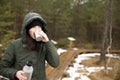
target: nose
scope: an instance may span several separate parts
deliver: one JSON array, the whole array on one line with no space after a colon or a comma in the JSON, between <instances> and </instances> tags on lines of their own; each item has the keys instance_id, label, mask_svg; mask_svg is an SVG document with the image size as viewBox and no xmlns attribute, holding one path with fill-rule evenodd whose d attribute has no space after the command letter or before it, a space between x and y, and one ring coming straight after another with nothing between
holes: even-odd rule
<instances>
[{"instance_id":1,"label":"nose","mask_svg":"<svg viewBox=\"0 0 120 80\"><path fill-rule=\"evenodd\" d=\"M35 31L41 31L41 27L39 26L35 26Z\"/></svg>"},{"instance_id":2,"label":"nose","mask_svg":"<svg viewBox=\"0 0 120 80\"><path fill-rule=\"evenodd\" d=\"M37 31L40 27L39 26L35 26L35 28Z\"/></svg>"}]
</instances>

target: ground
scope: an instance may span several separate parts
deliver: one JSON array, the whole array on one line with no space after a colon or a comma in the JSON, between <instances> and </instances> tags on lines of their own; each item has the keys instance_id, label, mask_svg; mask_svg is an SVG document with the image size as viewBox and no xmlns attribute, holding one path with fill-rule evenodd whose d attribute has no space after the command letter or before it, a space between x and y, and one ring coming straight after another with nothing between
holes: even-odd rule
<instances>
[{"instance_id":1,"label":"ground","mask_svg":"<svg viewBox=\"0 0 120 80\"><path fill-rule=\"evenodd\" d=\"M110 58L106 57L106 61L105 61L100 64L98 64L99 58L99 54L94 53L96 54L94 56L93 52L92 54L81 54L75 57L71 62L71 63L66 70L62 78L62 80L116 80L120 80L120 77L117 78L119 79L115 79L117 75L118 76L120 76L116 74L120 74L116 72L120 71L119 63L120 65L120 60L119 56L115 54L110 54L106 56L112 57Z\"/></svg>"},{"instance_id":2,"label":"ground","mask_svg":"<svg viewBox=\"0 0 120 80\"><path fill-rule=\"evenodd\" d=\"M109 63L108 66L114 68L112 70L108 70L108 73L107 70L102 70L98 72L94 72L89 75L89 76L91 79L92 80L116 80L114 79L116 75L117 70L116 72L117 69L115 69L119 66L117 65L116 64L120 61L118 59L112 58L111 58ZM95 57L90 58L92 59L82 61L82 65L83 64L86 66L90 67L94 67L105 66L105 63L109 60L107 59L105 60L107 61L102 63L99 65L95 63L99 60L99 57L97 56ZM120 80L120 79L119 78L119 80Z\"/></svg>"}]
</instances>

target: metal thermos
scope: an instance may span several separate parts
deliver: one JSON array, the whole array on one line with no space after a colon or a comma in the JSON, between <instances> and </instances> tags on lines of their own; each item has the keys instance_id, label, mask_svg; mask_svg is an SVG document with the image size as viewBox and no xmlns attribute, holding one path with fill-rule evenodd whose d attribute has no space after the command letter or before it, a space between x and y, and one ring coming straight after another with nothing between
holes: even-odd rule
<instances>
[{"instance_id":1,"label":"metal thermos","mask_svg":"<svg viewBox=\"0 0 120 80\"><path fill-rule=\"evenodd\" d=\"M32 75L33 71L32 61L27 61L27 62L23 68L24 74L25 72L24 76L27 77L27 80L31 80Z\"/></svg>"},{"instance_id":2,"label":"metal thermos","mask_svg":"<svg viewBox=\"0 0 120 80\"><path fill-rule=\"evenodd\" d=\"M38 31L35 31L34 36L36 41L41 41L42 40L41 35L38 34Z\"/></svg>"}]
</instances>

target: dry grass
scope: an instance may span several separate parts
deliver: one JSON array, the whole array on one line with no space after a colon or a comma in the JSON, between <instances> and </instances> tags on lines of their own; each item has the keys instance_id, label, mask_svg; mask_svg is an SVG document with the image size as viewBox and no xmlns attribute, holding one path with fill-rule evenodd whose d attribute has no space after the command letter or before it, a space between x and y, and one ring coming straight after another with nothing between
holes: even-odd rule
<instances>
[{"instance_id":1,"label":"dry grass","mask_svg":"<svg viewBox=\"0 0 120 80\"><path fill-rule=\"evenodd\" d=\"M105 66L107 60L107 58L105 62L102 62L102 63L98 65L97 62L99 59L99 57L97 55L96 57L92 57L92 58L87 60L83 60L82 63L83 64L86 66L90 67L94 67ZM113 67L115 64L116 63L120 60L112 58L111 59L109 65L109 67Z\"/></svg>"},{"instance_id":2,"label":"dry grass","mask_svg":"<svg viewBox=\"0 0 120 80\"><path fill-rule=\"evenodd\" d=\"M101 72L96 72L92 73L89 77L92 79L90 80L115 80L110 77L104 74L104 72L100 71Z\"/></svg>"},{"instance_id":3,"label":"dry grass","mask_svg":"<svg viewBox=\"0 0 120 80\"><path fill-rule=\"evenodd\" d=\"M120 67L117 67L119 66L115 64L120 62L119 61L118 59L111 58L109 65L109 67L112 67L113 69L108 71L108 70L104 70L97 72L92 73L88 76L92 79L90 80L120 80L120 74L119 76L120 72ZM105 66L106 62L103 62L99 65L95 63L99 60L99 58L97 55L96 57L92 57L92 58L87 60L83 60L82 63L83 64L86 66L91 67L96 67ZM108 73L105 72L107 71ZM107 59L106 60L107 62ZM119 70L118 71L118 69L119 69Z\"/></svg>"},{"instance_id":4,"label":"dry grass","mask_svg":"<svg viewBox=\"0 0 120 80\"><path fill-rule=\"evenodd\" d=\"M115 80L120 80L120 60L117 66L117 67L114 68L116 72L114 75L115 76Z\"/></svg>"}]
</instances>

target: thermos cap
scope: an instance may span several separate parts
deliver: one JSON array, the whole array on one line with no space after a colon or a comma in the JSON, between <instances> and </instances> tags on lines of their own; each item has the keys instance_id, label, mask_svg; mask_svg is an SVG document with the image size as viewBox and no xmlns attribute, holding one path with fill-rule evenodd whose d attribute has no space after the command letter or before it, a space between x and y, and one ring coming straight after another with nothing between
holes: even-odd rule
<instances>
[{"instance_id":1,"label":"thermos cap","mask_svg":"<svg viewBox=\"0 0 120 80\"><path fill-rule=\"evenodd\" d=\"M33 62L31 61L27 61L26 64L28 66L32 66L33 64Z\"/></svg>"}]
</instances>

